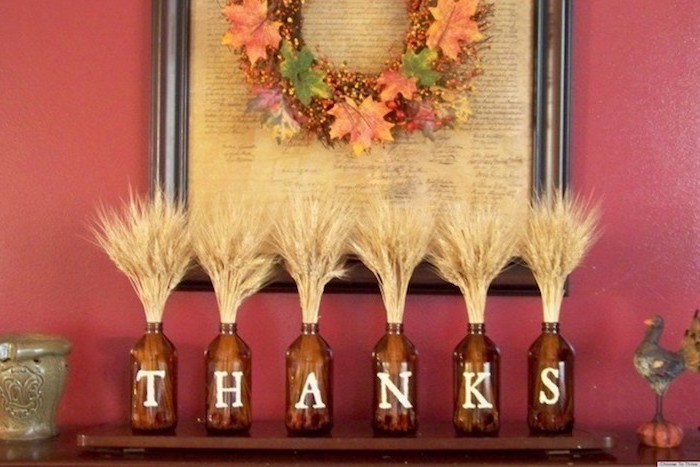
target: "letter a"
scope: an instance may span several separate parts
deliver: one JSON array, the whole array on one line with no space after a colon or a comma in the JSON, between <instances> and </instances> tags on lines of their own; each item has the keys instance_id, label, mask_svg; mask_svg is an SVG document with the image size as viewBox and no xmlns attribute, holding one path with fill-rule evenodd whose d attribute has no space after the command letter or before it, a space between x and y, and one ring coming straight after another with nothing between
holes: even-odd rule
<instances>
[{"instance_id":1,"label":"letter a","mask_svg":"<svg viewBox=\"0 0 700 467\"><path fill-rule=\"evenodd\" d=\"M146 386L147 391L146 392L147 397L143 404L144 407L158 407L158 403L155 398L155 377L165 378L166 374L165 370L138 370L136 377L136 381L139 381L145 377L147 385Z\"/></svg>"},{"instance_id":2,"label":"letter a","mask_svg":"<svg viewBox=\"0 0 700 467\"><path fill-rule=\"evenodd\" d=\"M323 402L317 379L315 373L312 372L308 375L301 395L298 402L293 406L297 409L307 409L308 405L305 403L305 399L308 394L312 395L314 399L314 403L312 407L315 409L321 409L326 407L325 403Z\"/></svg>"},{"instance_id":3,"label":"letter a","mask_svg":"<svg viewBox=\"0 0 700 467\"><path fill-rule=\"evenodd\" d=\"M560 397L560 391L556 381L559 377L559 370L554 368L546 368L541 373L541 380L545 387L552 392L552 396L548 397L543 390L540 391L539 396L539 402L548 405L553 405L557 403ZM554 379L549 379L548 375L552 375Z\"/></svg>"},{"instance_id":4,"label":"letter a","mask_svg":"<svg viewBox=\"0 0 700 467\"><path fill-rule=\"evenodd\" d=\"M404 407L408 409L413 408L411 401L408 398L409 387L408 386L410 377L412 376L412 372L408 371L398 373L402 383L402 391L391 381L390 374L386 372L376 373L381 382L381 400L378 406L381 409L389 409L392 407L388 400L388 396L387 389L391 392Z\"/></svg>"},{"instance_id":5,"label":"letter a","mask_svg":"<svg viewBox=\"0 0 700 467\"><path fill-rule=\"evenodd\" d=\"M214 373L216 380L216 393L217 395L215 407L218 408L226 408L227 404L224 400L224 393L233 393L234 397L234 400L230 407L239 408L244 406L241 399L241 383L243 372L240 371L230 372L234 380L234 387L224 387L224 378L229 374L225 371L215 371Z\"/></svg>"},{"instance_id":6,"label":"letter a","mask_svg":"<svg viewBox=\"0 0 700 467\"><path fill-rule=\"evenodd\" d=\"M479 372L476 381L472 382L473 378L478 374L464 371L463 375L465 383L465 401L462 407L466 409L485 408L493 408L493 406L476 387L490 377L490 372ZM478 401L478 405L475 405L472 401L472 395L474 395Z\"/></svg>"}]
</instances>

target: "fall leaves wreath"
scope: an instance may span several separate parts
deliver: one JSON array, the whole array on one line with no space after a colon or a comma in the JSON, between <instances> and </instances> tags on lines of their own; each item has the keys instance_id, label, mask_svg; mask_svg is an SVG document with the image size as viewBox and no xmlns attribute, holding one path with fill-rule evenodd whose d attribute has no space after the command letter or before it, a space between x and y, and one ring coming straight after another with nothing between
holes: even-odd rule
<instances>
[{"instance_id":1,"label":"fall leaves wreath","mask_svg":"<svg viewBox=\"0 0 700 467\"><path fill-rule=\"evenodd\" d=\"M303 2L320 0L232 0L222 10L229 25L222 42L241 54L241 65L254 97L250 100L247 110L261 112L263 124L268 127L279 142L296 138L315 137L330 147L337 141L349 142L355 155L360 155L370 150L373 144L392 141L400 134L420 131L428 137L441 128L466 120L470 114L468 96L473 90L473 79L481 73L479 58L479 44L483 42L490 6L479 0L406 0L410 26L405 37L403 53L388 62L380 73L372 75L352 70L343 64L337 66L325 58L315 56L302 37Z\"/></svg>"}]
</instances>

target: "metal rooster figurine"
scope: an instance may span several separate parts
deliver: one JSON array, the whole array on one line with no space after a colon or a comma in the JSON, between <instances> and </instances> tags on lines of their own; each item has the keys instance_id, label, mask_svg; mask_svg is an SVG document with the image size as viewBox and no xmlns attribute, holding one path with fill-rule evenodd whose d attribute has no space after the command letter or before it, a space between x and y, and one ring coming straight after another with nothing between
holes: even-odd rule
<instances>
[{"instance_id":1,"label":"metal rooster figurine","mask_svg":"<svg viewBox=\"0 0 700 467\"><path fill-rule=\"evenodd\" d=\"M695 372L700 371L700 313L696 311L690 327L686 332L679 351L670 351L663 348L659 345L659 339L664 329L664 319L658 315L644 321L648 328L645 337L634 353L634 365L639 374L648 381L652 389L656 394L656 413L653 420L640 426L637 432L642 443L650 446L661 447L675 447L681 443L683 436L683 429L678 425L664 420L663 413L663 398L671 382L686 369Z\"/></svg>"}]
</instances>

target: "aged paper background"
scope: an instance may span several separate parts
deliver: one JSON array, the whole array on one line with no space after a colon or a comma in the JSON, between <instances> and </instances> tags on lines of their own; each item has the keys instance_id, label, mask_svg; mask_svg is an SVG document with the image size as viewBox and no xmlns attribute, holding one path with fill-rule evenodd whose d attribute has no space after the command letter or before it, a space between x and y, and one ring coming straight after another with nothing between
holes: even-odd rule
<instances>
[{"instance_id":1,"label":"aged paper background","mask_svg":"<svg viewBox=\"0 0 700 467\"><path fill-rule=\"evenodd\" d=\"M534 0L495 0L488 45L482 52L484 72L476 81L476 91L471 98L473 115L468 123L457 128L439 130L432 141L420 134L397 138L395 143L373 146L371 152L355 158L349 145L341 143L330 149L317 142L295 146L277 144L268 129L261 126L259 113L246 113L246 105L251 96L239 66L239 56L220 43L227 26L221 14L222 0L192 0L191 15L189 155L188 199L195 208L221 192L251 190L262 199L276 200L291 190L316 190L328 185L337 190L366 191L378 186L399 198L427 197L437 200L464 199L474 202L489 202L523 210L530 195L532 172L532 117ZM378 72L388 58L402 53L402 43L408 23L404 3L393 0L333 0L308 0L304 7L304 38L315 54L322 54L338 64L344 61L353 68L368 72Z\"/></svg>"}]
</instances>

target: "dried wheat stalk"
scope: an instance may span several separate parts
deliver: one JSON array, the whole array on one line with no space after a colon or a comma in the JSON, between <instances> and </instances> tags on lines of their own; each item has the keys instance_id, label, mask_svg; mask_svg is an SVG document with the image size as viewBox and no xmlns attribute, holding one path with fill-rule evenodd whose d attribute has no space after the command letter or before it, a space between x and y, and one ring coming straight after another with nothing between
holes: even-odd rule
<instances>
[{"instance_id":1,"label":"dried wheat stalk","mask_svg":"<svg viewBox=\"0 0 700 467\"><path fill-rule=\"evenodd\" d=\"M243 301L266 285L272 277L276 260L275 256L264 250L271 230L271 221L265 206L251 196L223 196L193 212L190 227L193 247L200 264L210 277L215 292L221 323L235 323L238 309Z\"/></svg>"},{"instance_id":2,"label":"dried wheat stalk","mask_svg":"<svg viewBox=\"0 0 700 467\"><path fill-rule=\"evenodd\" d=\"M385 196L372 196L364 205L351 241L351 247L360 259L373 273L378 281L386 311L388 323L402 323L408 285L414 270L426 255L434 226L434 216L432 210L427 206L415 201L400 204Z\"/></svg>"},{"instance_id":3,"label":"dried wheat stalk","mask_svg":"<svg viewBox=\"0 0 700 467\"><path fill-rule=\"evenodd\" d=\"M283 203L283 208L276 214L272 234L272 243L275 250L282 258L284 267L297 285L302 311L302 319L304 323L318 323L320 303L325 285L332 279L342 277L345 273L347 238L352 228L354 217L351 210L349 199L339 194L322 191L312 194L296 193L289 196Z\"/></svg>"},{"instance_id":4,"label":"dried wheat stalk","mask_svg":"<svg viewBox=\"0 0 700 467\"><path fill-rule=\"evenodd\" d=\"M558 322L566 278L580 263L598 236L597 226L599 218L599 211L598 207L574 197L568 192L556 191L550 194L543 195L532 202L529 213L524 234L520 246L520 254L532 271L541 292L543 303L544 322Z\"/></svg>"},{"instance_id":5,"label":"dried wheat stalk","mask_svg":"<svg viewBox=\"0 0 700 467\"><path fill-rule=\"evenodd\" d=\"M98 218L93 230L98 245L105 251L115 264L129 279L143 305L148 322L161 322L166 300L187 271L193 257L187 227L188 222L186 210L181 203L171 200L159 189L151 199L139 198L132 193L121 214L113 210L101 207L98 213Z\"/></svg>"},{"instance_id":6,"label":"dried wheat stalk","mask_svg":"<svg viewBox=\"0 0 700 467\"><path fill-rule=\"evenodd\" d=\"M443 205L438 220L435 236L428 259L443 279L458 286L466 301L469 322L475 324L484 323L487 292L491 283L516 254L519 228L516 216L493 207L474 207L462 202L454 202Z\"/></svg>"}]
</instances>

